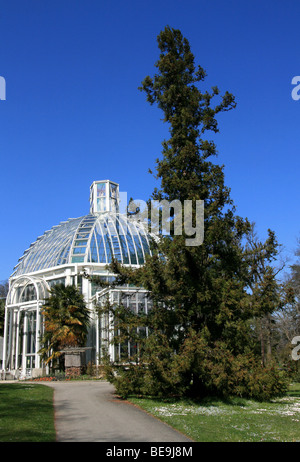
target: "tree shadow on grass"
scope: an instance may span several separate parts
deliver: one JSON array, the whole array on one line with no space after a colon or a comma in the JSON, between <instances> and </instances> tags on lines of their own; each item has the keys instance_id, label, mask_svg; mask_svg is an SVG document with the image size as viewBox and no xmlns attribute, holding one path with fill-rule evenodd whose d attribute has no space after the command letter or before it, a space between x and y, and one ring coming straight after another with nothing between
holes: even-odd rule
<instances>
[{"instance_id":1,"label":"tree shadow on grass","mask_svg":"<svg viewBox=\"0 0 300 462\"><path fill-rule=\"evenodd\" d=\"M245 406L249 403L249 399L240 397L231 397L209 396L203 396L202 398L182 397L166 397L144 396L133 395L128 397L128 401L132 398L143 400L151 400L157 403L162 404L175 404L196 405L206 407L225 405L238 406Z\"/></svg>"}]
</instances>

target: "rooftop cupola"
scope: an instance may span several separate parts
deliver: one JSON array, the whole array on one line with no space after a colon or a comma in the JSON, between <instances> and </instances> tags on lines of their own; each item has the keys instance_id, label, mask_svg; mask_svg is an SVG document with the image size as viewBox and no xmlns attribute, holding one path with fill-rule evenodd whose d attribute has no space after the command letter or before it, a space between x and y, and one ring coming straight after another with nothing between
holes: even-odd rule
<instances>
[{"instance_id":1,"label":"rooftop cupola","mask_svg":"<svg viewBox=\"0 0 300 462\"><path fill-rule=\"evenodd\" d=\"M104 180L102 181L94 181L90 188L90 213L94 214L108 212L119 213L119 184L113 182L109 180Z\"/></svg>"}]
</instances>

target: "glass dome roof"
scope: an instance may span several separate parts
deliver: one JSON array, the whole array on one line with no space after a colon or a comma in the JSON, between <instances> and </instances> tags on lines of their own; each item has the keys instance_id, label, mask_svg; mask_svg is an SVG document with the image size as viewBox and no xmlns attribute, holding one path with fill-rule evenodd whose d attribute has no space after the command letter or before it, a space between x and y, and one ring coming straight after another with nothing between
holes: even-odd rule
<instances>
[{"instance_id":1,"label":"glass dome roof","mask_svg":"<svg viewBox=\"0 0 300 462\"><path fill-rule=\"evenodd\" d=\"M150 253L150 237L145 231L143 225L133 221L120 214L107 212L98 214L91 214L78 218L72 218L55 226L38 238L25 252L14 269L12 277L18 276L65 264L83 263L110 264L113 257L122 264L135 265L142 265L145 261L145 255Z\"/></svg>"}]
</instances>

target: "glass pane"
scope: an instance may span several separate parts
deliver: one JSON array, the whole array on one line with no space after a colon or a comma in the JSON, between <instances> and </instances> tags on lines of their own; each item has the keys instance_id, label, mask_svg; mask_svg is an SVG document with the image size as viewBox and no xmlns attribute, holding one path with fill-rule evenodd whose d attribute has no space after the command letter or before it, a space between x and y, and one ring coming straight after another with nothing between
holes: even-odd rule
<instances>
[{"instance_id":1,"label":"glass pane","mask_svg":"<svg viewBox=\"0 0 300 462\"><path fill-rule=\"evenodd\" d=\"M97 201L97 212L104 212L106 209L105 203L105 199L103 196L102 198L98 198Z\"/></svg>"},{"instance_id":2,"label":"glass pane","mask_svg":"<svg viewBox=\"0 0 300 462\"><path fill-rule=\"evenodd\" d=\"M84 254L86 250L86 247L78 247L73 249L73 254Z\"/></svg>"},{"instance_id":3,"label":"glass pane","mask_svg":"<svg viewBox=\"0 0 300 462\"><path fill-rule=\"evenodd\" d=\"M89 237L89 233L83 232L81 232L76 235L76 239L82 239L87 238Z\"/></svg>"},{"instance_id":4,"label":"glass pane","mask_svg":"<svg viewBox=\"0 0 300 462\"><path fill-rule=\"evenodd\" d=\"M74 246L83 246L87 245L87 242L89 241L85 240L76 240L74 244Z\"/></svg>"},{"instance_id":5,"label":"glass pane","mask_svg":"<svg viewBox=\"0 0 300 462\"><path fill-rule=\"evenodd\" d=\"M131 264L137 264L137 260L134 246L133 241L131 235L128 231L126 238L127 238L127 243L129 248L130 256L130 260Z\"/></svg>"},{"instance_id":6,"label":"glass pane","mask_svg":"<svg viewBox=\"0 0 300 462\"><path fill-rule=\"evenodd\" d=\"M105 185L107 184L103 183L98 183L97 186L97 197L101 197L105 196Z\"/></svg>"},{"instance_id":7,"label":"glass pane","mask_svg":"<svg viewBox=\"0 0 300 462\"><path fill-rule=\"evenodd\" d=\"M72 257L72 263L79 263L84 262L84 257L80 257L76 256L77 257Z\"/></svg>"},{"instance_id":8,"label":"glass pane","mask_svg":"<svg viewBox=\"0 0 300 462\"><path fill-rule=\"evenodd\" d=\"M113 254L110 240L107 235L106 233L104 236L105 243L105 247L107 256L107 262L111 262Z\"/></svg>"},{"instance_id":9,"label":"glass pane","mask_svg":"<svg viewBox=\"0 0 300 462\"><path fill-rule=\"evenodd\" d=\"M144 313L146 312L145 301L145 294L143 293L139 293L137 294L138 300L138 313Z\"/></svg>"}]
</instances>

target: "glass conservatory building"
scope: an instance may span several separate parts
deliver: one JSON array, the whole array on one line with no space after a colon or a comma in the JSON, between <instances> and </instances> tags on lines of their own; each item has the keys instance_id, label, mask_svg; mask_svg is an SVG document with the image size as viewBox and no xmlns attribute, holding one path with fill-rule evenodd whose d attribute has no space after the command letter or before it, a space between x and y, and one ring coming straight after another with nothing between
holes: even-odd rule
<instances>
[{"instance_id":1,"label":"glass conservatory building","mask_svg":"<svg viewBox=\"0 0 300 462\"><path fill-rule=\"evenodd\" d=\"M144 264L146 255L151 253L150 246L150 237L142 224L119 213L119 185L109 180L95 181L90 188L90 214L77 218L71 218L50 229L36 239L24 253L15 268L9 280L9 291L6 302L3 350L2 373L9 373L12 377L21 378L39 376L46 373L39 354L43 323L41 309L51 287L57 283L74 284L81 290L91 314L91 322L87 344L88 359L97 365L101 359L101 350L104 342L108 343L107 333L104 339L103 330L95 308L97 302L107 295L112 301L121 300L135 310L147 310L151 307L144 290L125 287L112 290L102 289L81 275L85 272L89 275L97 275L105 281L111 281L115 276L109 272L106 267L114 258L122 264L137 267ZM112 359L117 360L120 354L120 348L109 345L109 352ZM132 347L128 344L128 356Z\"/></svg>"}]
</instances>

